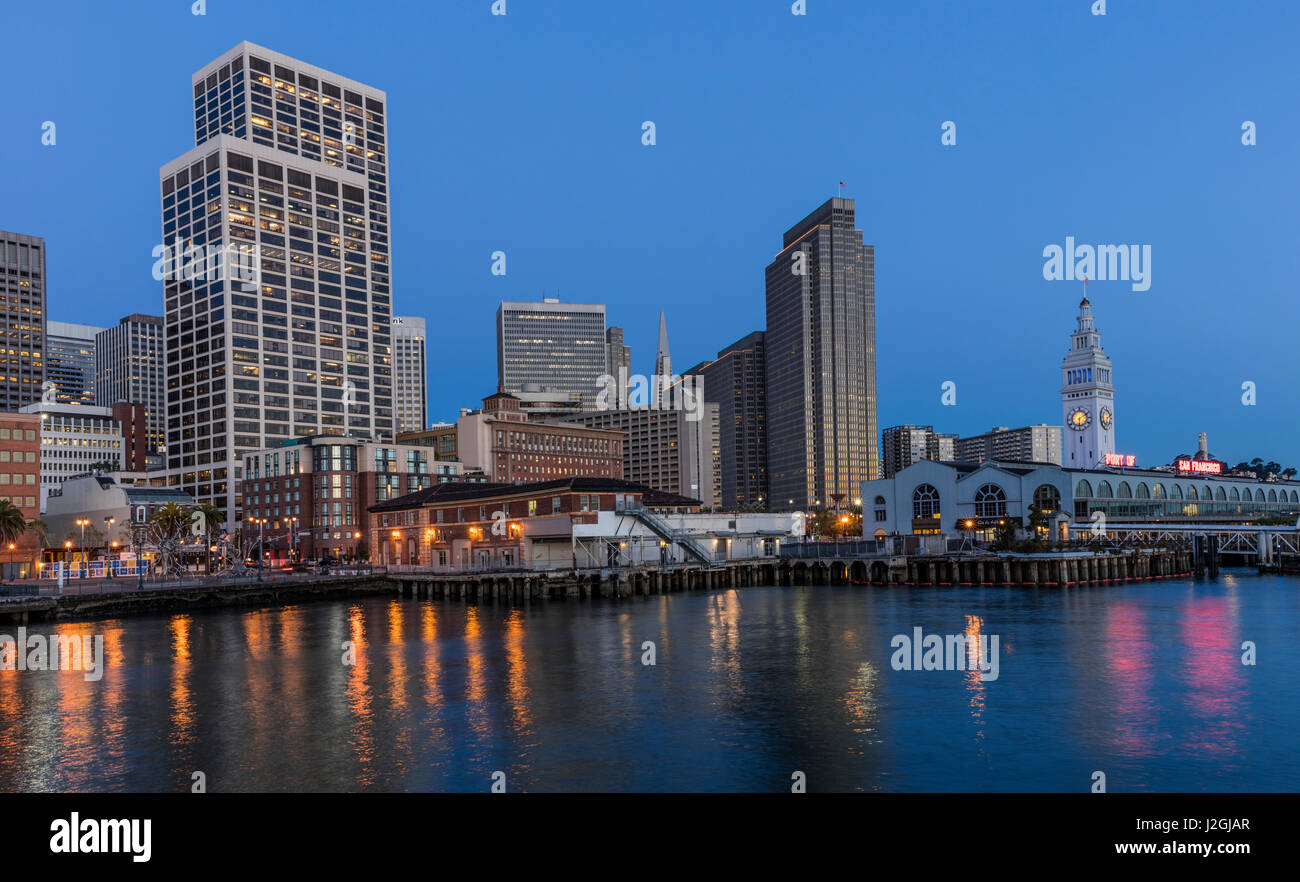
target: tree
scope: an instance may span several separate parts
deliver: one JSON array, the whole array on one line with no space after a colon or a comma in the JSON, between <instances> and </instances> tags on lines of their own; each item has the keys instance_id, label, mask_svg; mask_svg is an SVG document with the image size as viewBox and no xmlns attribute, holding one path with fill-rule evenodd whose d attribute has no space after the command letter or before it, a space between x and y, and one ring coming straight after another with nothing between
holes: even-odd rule
<instances>
[{"instance_id":1,"label":"tree","mask_svg":"<svg viewBox=\"0 0 1300 882\"><path fill-rule=\"evenodd\" d=\"M6 545L18 539L26 530L28 525L20 510L7 500L1 500L0 505L0 543Z\"/></svg>"},{"instance_id":2,"label":"tree","mask_svg":"<svg viewBox=\"0 0 1300 882\"><path fill-rule=\"evenodd\" d=\"M190 511L199 513L202 517L199 521L200 529L200 535L209 538L220 535L225 518L223 512L216 506L205 502L197 505Z\"/></svg>"},{"instance_id":3,"label":"tree","mask_svg":"<svg viewBox=\"0 0 1300 882\"><path fill-rule=\"evenodd\" d=\"M190 511L186 508L173 501L162 506L155 511L150 519L150 523L165 535L175 537L183 531L188 531L190 523Z\"/></svg>"},{"instance_id":4,"label":"tree","mask_svg":"<svg viewBox=\"0 0 1300 882\"><path fill-rule=\"evenodd\" d=\"M1035 504L1031 504L1029 507L1028 527L1032 538L1036 539L1040 538L1043 533L1049 531L1050 527L1047 514Z\"/></svg>"},{"instance_id":5,"label":"tree","mask_svg":"<svg viewBox=\"0 0 1300 882\"><path fill-rule=\"evenodd\" d=\"M38 540L42 547L46 547L49 545L50 537L48 524L42 519L37 518L27 522L26 529L32 532Z\"/></svg>"}]
</instances>

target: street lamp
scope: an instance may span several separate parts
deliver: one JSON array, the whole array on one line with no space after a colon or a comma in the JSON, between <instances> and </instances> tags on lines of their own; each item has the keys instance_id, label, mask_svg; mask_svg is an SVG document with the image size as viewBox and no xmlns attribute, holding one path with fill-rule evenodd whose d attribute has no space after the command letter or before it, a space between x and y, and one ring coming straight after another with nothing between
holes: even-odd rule
<instances>
[{"instance_id":1,"label":"street lamp","mask_svg":"<svg viewBox=\"0 0 1300 882\"><path fill-rule=\"evenodd\" d=\"M110 542L109 547L109 553L106 562L107 577L111 579L113 576L112 570L113 564L111 549L116 546L116 542ZM105 533L106 537L110 535L111 529L116 522L116 518L111 516L104 516L105 528Z\"/></svg>"},{"instance_id":2,"label":"street lamp","mask_svg":"<svg viewBox=\"0 0 1300 882\"><path fill-rule=\"evenodd\" d=\"M288 530L287 541L289 545L288 553L290 563L295 563L297 555L296 553L297 541L296 523L299 521L298 517L290 517L288 520Z\"/></svg>"},{"instance_id":3,"label":"street lamp","mask_svg":"<svg viewBox=\"0 0 1300 882\"><path fill-rule=\"evenodd\" d=\"M251 518L250 521L258 525L259 528L258 553L257 581L262 582L263 556L263 530L266 523L266 519Z\"/></svg>"},{"instance_id":4,"label":"street lamp","mask_svg":"<svg viewBox=\"0 0 1300 882\"><path fill-rule=\"evenodd\" d=\"M143 577L142 556L144 532L144 525L134 525L133 531L137 553L136 562L137 575L138 579L137 586L138 590L143 590Z\"/></svg>"},{"instance_id":5,"label":"street lamp","mask_svg":"<svg viewBox=\"0 0 1300 882\"><path fill-rule=\"evenodd\" d=\"M87 572L85 566L85 527L90 524L89 519L78 519L74 522L81 528L81 535L80 550L83 556L82 578L86 578Z\"/></svg>"}]
</instances>

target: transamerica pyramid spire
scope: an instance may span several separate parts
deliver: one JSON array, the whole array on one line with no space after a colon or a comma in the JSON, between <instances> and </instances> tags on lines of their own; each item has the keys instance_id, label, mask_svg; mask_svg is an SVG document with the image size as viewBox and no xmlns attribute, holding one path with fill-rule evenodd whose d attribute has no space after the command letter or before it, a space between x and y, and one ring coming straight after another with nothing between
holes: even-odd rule
<instances>
[{"instance_id":1,"label":"transamerica pyramid spire","mask_svg":"<svg viewBox=\"0 0 1300 882\"><path fill-rule=\"evenodd\" d=\"M665 313L661 310L659 324L658 341L654 373L659 377L668 378L672 376L671 363L666 325Z\"/></svg>"}]
</instances>

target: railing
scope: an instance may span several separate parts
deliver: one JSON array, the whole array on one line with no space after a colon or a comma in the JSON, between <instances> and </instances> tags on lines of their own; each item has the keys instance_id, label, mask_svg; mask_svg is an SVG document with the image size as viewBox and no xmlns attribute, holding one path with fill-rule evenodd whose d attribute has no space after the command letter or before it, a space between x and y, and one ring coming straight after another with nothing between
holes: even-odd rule
<instances>
[{"instance_id":1,"label":"railing","mask_svg":"<svg viewBox=\"0 0 1300 882\"><path fill-rule=\"evenodd\" d=\"M644 523L662 539L680 545L703 563L714 563L718 559L695 540L680 530L675 530L665 521L644 508L631 506L615 508L615 514L634 517Z\"/></svg>"},{"instance_id":2,"label":"railing","mask_svg":"<svg viewBox=\"0 0 1300 882\"><path fill-rule=\"evenodd\" d=\"M782 541L779 550L779 556L783 558L810 559L844 557L879 556L885 553L882 541L854 539L834 541L812 541L794 542L787 540Z\"/></svg>"}]
</instances>

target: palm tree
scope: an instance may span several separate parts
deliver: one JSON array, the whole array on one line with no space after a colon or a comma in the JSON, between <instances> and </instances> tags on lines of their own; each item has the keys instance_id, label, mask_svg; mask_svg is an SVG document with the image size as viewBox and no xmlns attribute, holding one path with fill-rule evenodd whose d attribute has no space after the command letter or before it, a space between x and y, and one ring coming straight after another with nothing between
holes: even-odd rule
<instances>
[{"instance_id":1,"label":"palm tree","mask_svg":"<svg viewBox=\"0 0 1300 882\"><path fill-rule=\"evenodd\" d=\"M156 526L164 535L175 536L188 528L190 521L190 514L188 509L175 502L171 502L162 506L155 511L150 519L150 523Z\"/></svg>"},{"instance_id":2,"label":"palm tree","mask_svg":"<svg viewBox=\"0 0 1300 882\"><path fill-rule=\"evenodd\" d=\"M50 537L48 524L42 519L38 518L30 521L26 522L25 529L31 531L39 541L41 547L46 547L49 545Z\"/></svg>"},{"instance_id":3,"label":"palm tree","mask_svg":"<svg viewBox=\"0 0 1300 882\"><path fill-rule=\"evenodd\" d=\"M14 506L7 500L0 500L0 543L6 545L20 537L26 530L28 525L20 509Z\"/></svg>"},{"instance_id":4,"label":"palm tree","mask_svg":"<svg viewBox=\"0 0 1300 882\"><path fill-rule=\"evenodd\" d=\"M220 534L225 519L222 511L214 505L205 502L197 505L190 511L199 513L202 517L198 524L200 528L199 534L209 539Z\"/></svg>"},{"instance_id":5,"label":"palm tree","mask_svg":"<svg viewBox=\"0 0 1300 882\"><path fill-rule=\"evenodd\" d=\"M224 515L220 509L214 505L204 502L195 506L192 512L198 514L200 518L195 525L198 529L198 534L202 539L207 572L211 572L213 568L212 554L210 550L213 540L223 533Z\"/></svg>"}]
</instances>

